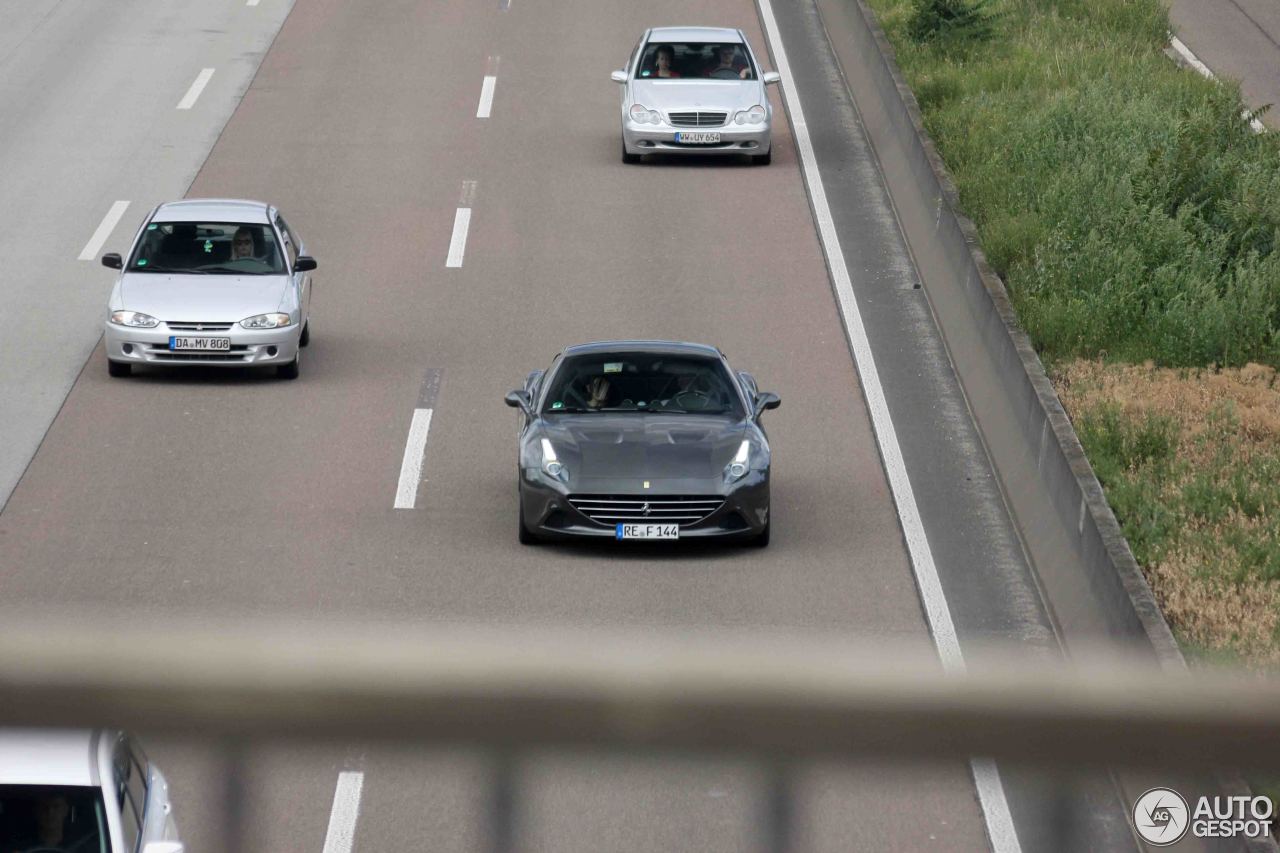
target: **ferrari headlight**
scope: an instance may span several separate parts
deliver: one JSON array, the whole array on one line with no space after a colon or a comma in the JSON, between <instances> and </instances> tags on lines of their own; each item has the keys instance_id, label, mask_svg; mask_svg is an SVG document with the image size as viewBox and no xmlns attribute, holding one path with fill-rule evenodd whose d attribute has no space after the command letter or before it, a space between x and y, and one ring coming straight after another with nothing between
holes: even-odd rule
<instances>
[{"instance_id":1,"label":"ferrari headlight","mask_svg":"<svg viewBox=\"0 0 1280 853\"><path fill-rule=\"evenodd\" d=\"M541 438L542 458L542 470L550 477L567 483L568 477L568 471L558 459L553 446L548 438Z\"/></svg>"},{"instance_id":2,"label":"ferrari headlight","mask_svg":"<svg viewBox=\"0 0 1280 853\"><path fill-rule=\"evenodd\" d=\"M660 113L656 111L650 110L640 104L636 104L631 107L629 114L632 120L637 123L645 124L647 123L658 124L662 121Z\"/></svg>"},{"instance_id":3,"label":"ferrari headlight","mask_svg":"<svg viewBox=\"0 0 1280 853\"><path fill-rule=\"evenodd\" d=\"M767 116L767 112L764 106L756 105L747 110L736 113L733 121L737 124L762 124L765 120Z\"/></svg>"},{"instance_id":4,"label":"ferrari headlight","mask_svg":"<svg viewBox=\"0 0 1280 853\"><path fill-rule=\"evenodd\" d=\"M750 452L750 440L743 440L735 456L725 468L724 477L727 484L735 482L745 476L749 472Z\"/></svg>"},{"instance_id":5,"label":"ferrari headlight","mask_svg":"<svg viewBox=\"0 0 1280 853\"><path fill-rule=\"evenodd\" d=\"M117 325L141 328L152 328L158 325L160 321L156 318L144 313L125 310L118 310L110 313L110 322Z\"/></svg>"},{"instance_id":6,"label":"ferrari headlight","mask_svg":"<svg viewBox=\"0 0 1280 853\"><path fill-rule=\"evenodd\" d=\"M269 313L249 317L239 322L244 329L269 329L285 327L291 324L291 318L289 314L281 313Z\"/></svg>"}]
</instances>

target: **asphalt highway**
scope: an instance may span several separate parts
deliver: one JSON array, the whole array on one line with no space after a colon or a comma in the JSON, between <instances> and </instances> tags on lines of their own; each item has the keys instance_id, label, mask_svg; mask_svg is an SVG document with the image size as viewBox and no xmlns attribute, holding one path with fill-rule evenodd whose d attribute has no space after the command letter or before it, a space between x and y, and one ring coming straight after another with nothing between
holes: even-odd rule
<instances>
[{"instance_id":1,"label":"asphalt highway","mask_svg":"<svg viewBox=\"0 0 1280 853\"><path fill-rule=\"evenodd\" d=\"M157 11L130 1L88 22L65 2L22 7L21 27L0 34L0 115L27 109L31 119L0 127L0 200L35 200L31 215L0 205L0 254L40 257L42 274L0 282L28 318L50 299L67 308L63 338L5 313L3 400L29 399L27 411L3 410L12 494L0 515L0 600L8 607L64 605L130 614L345 619L825 632L874 644L933 644L902 528L819 240L787 113L773 88L775 160L768 169L721 161L620 163L616 69L645 27L689 19L678 0L601 4L599 0L341 3L336 0L228 0ZM773 543L769 549L518 546L515 536L514 419L501 397L568 343L617 337L660 337L715 343L784 403L765 417L774 454ZM902 242L855 112L835 94L840 75L806 2L779 10L781 29L841 227L857 300L871 319L870 339L960 641L996 638L1051 651L1054 636ZM141 372L111 380L94 336L113 273L79 257L116 200L131 201L92 254L122 250L152 203L182 194L260 198L278 204L317 260L310 345L296 383L233 371ZM325 850L358 776L350 829L356 850L473 849L484 842L485 755L364 749L359 743L301 751L267 746L244 756L249 779L241 835L251 850ZM731 761L532 755L521 759L521 840L527 850L739 850L749 848L764 788L759 766ZM988 830L969 766L808 768L800 776L801 849L986 850ZM150 748L168 775L189 850L218 849L224 756L216 748L164 742ZM427 387L432 415L412 508L395 508L406 440ZM770 51L751 0L710 0L698 8L698 22L742 27L762 59ZM1043 820L1026 783L1010 796L1019 832L1038 839ZM53 64L75 44L94 44L71 64L102 87L94 97ZM64 75L40 103L22 94L44 74ZM191 110L176 110L206 67L217 68Z\"/></svg>"},{"instance_id":2,"label":"asphalt highway","mask_svg":"<svg viewBox=\"0 0 1280 853\"><path fill-rule=\"evenodd\" d=\"M1239 82L1245 103L1254 108L1280 103L1280 7L1269 0L1170 0L1171 18L1178 36L1217 76ZM1261 116L1261 121L1273 129L1280 128L1280 118L1273 108Z\"/></svg>"}]
</instances>

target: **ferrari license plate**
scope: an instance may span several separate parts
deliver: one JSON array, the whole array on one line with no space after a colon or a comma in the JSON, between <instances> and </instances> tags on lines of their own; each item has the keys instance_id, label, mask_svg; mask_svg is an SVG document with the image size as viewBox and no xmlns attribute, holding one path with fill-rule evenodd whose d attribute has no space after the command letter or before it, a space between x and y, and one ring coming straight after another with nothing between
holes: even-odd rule
<instances>
[{"instance_id":1,"label":"ferrari license plate","mask_svg":"<svg viewBox=\"0 0 1280 853\"><path fill-rule=\"evenodd\" d=\"M230 351L230 338L208 337L171 336L169 340L169 347L171 351Z\"/></svg>"},{"instance_id":2,"label":"ferrari license plate","mask_svg":"<svg viewBox=\"0 0 1280 853\"><path fill-rule=\"evenodd\" d=\"M720 133L716 132L677 132L675 135L675 141L679 143L694 144L717 144L721 142Z\"/></svg>"},{"instance_id":3,"label":"ferrari license plate","mask_svg":"<svg viewBox=\"0 0 1280 853\"><path fill-rule=\"evenodd\" d=\"M615 535L617 540L627 540L634 539L643 540L666 539L679 539L679 524L631 524L617 523L615 530Z\"/></svg>"}]
</instances>

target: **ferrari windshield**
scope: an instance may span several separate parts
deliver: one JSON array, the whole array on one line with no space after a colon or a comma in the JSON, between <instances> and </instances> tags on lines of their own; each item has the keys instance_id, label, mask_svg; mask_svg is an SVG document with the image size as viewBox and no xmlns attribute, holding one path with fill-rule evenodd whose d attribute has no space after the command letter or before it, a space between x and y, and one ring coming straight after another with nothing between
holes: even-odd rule
<instances>
[{"instance_id":1,"label":"ferrari windshield","mask_svg":"<svg viewBox=\"0 0 1280 853\"><path fill-rule=\"evenodd\" d=\"M743 417L742 403L731 378L720 361L711 358L655 353L613 353L577 356L569 359L557 370L550 381L543 409L545 414L635 411L680 414L707 414Z\"/></svg>"},{"instance_id":2,"label":"ferrari windshield","mask_svg":"<svg viewBox=\"0 0 1280 853\"><path fill-rule=\"evenodd\" d=\"M694 43L650 42L645 47L636 70L636 77L640 79L753 80L757 77L755 67L744 45L735 43Z\"/></svg>"},{"instance_id":3,"label":"ferrari windshield","mask_svg":"<svg viewBox=\"0 0 1280 853\"><path fill-rule=\"evenodd\" d=\"M258 274L281 274L285 270L273 229L265 224L174 222L152 222L147 225L142 238L127 266L127 271L144 273L219 274L249 275Z\"/></svg>"}]
</instances>

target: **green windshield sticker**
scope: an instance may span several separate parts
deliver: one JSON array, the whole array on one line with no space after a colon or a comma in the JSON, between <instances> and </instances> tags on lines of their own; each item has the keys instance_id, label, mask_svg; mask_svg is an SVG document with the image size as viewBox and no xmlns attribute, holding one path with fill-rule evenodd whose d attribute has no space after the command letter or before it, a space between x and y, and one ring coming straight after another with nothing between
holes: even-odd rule
<instances>
[{"instance_id":1,"label":"green windshield sticker","mask_svg":"<svg viewBox=\"0 0 1280 853\"><path fill-rule=\"evenodd\" d=\"M552 405L552 409L561 409L564 407L564 403L560 401L555 401Z\"/></svg>"},{"instance_id":2,"label":"green windshield sticker","mask_svg":"<svg viewBox=\"0 0 1280 853\"><path fill-rule=\"evenodd\" d=\"M159 225L154 223L149 225L147 230L149 231L153 231L158 229Z\"/></svg>"},{"instance_id":3,"label":"green windshield sticker","mask_svg":"<svg viewBox=\"0 0 1280 853\"><path fill-rule=\"evenodd\" d=\"M623 369L623 363L605 363L603 367L605 374L614 373L620 373Z\"/></svg>"},{"instance_id":4,"label":"green windshield sticker","mask_svg":"<svg viewBox=\"0 0 1280 853\"><path fill-rule=\"evenodd\" d=\"M146 266L148 260L144 259L138 259L136 263L137 266Z\"/></svg>"},{"instance_id":5,"label":"green windshield sticker","mask_svg":"<svg viewBox=\"0 0 1280 853\"><path fill-rule=\"evenodd\" d=\"M211 240L206 240L203 245L203 248L206 253L212 253L213 244Z\"/></svg>"}]
</instances>

